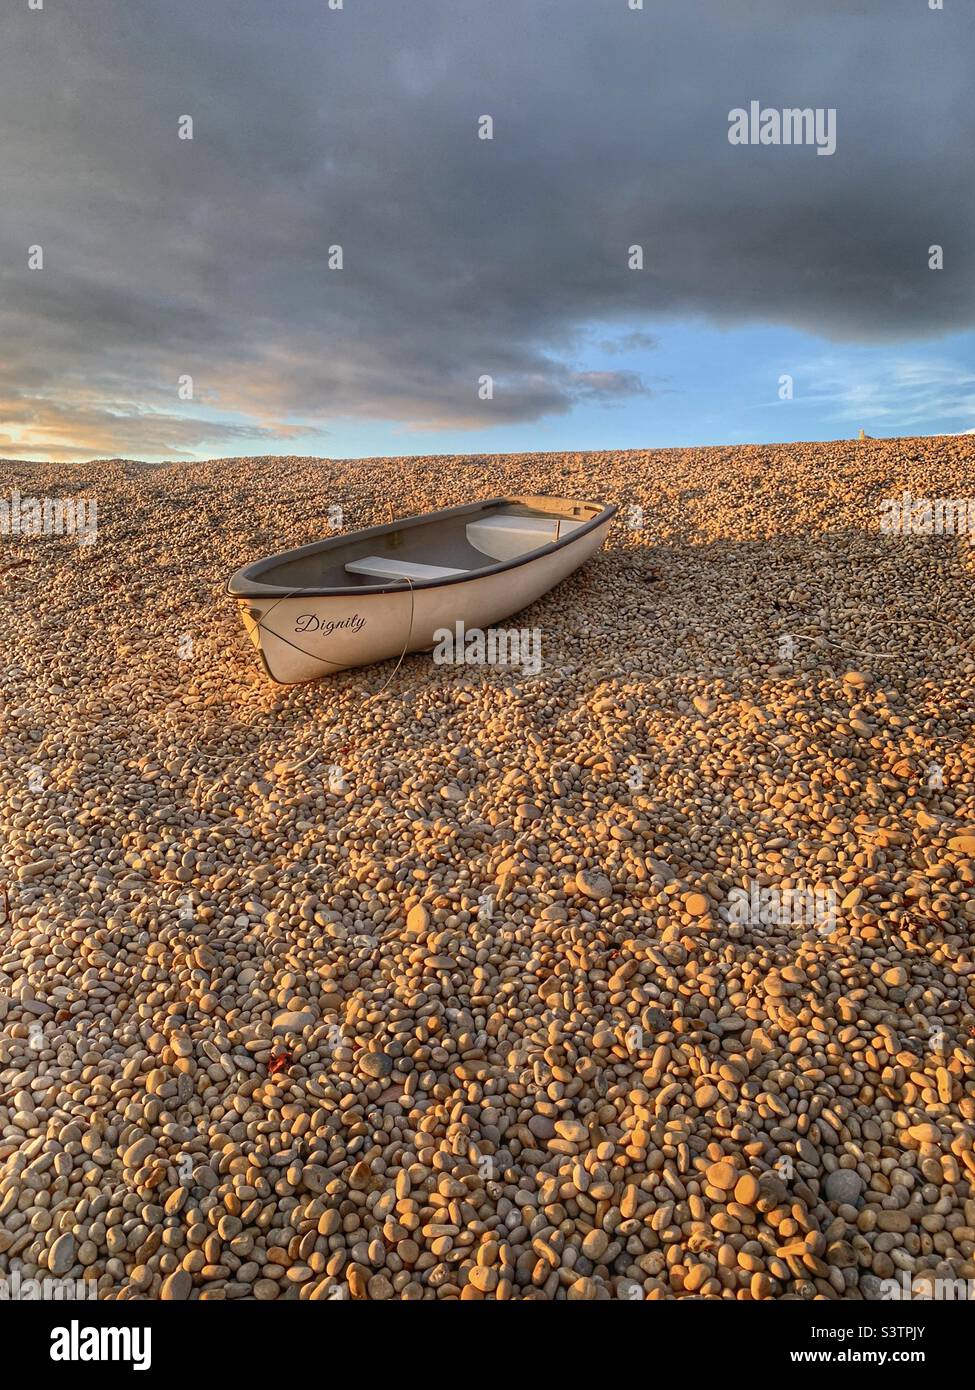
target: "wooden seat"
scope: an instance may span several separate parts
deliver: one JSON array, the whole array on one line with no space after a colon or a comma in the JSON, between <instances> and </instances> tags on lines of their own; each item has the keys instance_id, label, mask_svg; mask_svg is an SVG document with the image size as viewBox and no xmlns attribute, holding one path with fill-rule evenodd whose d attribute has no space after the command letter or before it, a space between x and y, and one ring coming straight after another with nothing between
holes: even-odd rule
<instances>
[{"instance_id":1,"label":"wooden seat","mask_svg":"<svg viewBox=\"0 0 975 1390\"><path fill-rule=\"evenodd\" d=\"M425 564L415 561L400 561L379 556L368 556L348 563L344 567L347 572L379 579L423 581L460 576L469 573L465 569L449 568Z\"/></svg>"}]
</instances>

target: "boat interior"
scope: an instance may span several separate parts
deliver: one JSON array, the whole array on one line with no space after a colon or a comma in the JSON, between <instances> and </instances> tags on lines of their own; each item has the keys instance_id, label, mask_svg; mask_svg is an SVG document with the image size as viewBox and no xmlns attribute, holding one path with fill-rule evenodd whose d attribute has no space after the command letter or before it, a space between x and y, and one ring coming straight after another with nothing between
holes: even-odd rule
<instances>
[{"instance_id":1,"label":"boat interior","mask_svg":"<svg viewBox=\"0 0 975 1390\"><path fill-rule=\"evenodd\" d=\"M242 595L286 591L353 590L364 587L386 587L400 583L426 584L451 580L522 557L563 540L601 515L605 509L598 504L570 499L525 497L492 499L357 532L350 536L337 536L245 566L230 579L230 593Z\"/></svg>"}]
</instances>

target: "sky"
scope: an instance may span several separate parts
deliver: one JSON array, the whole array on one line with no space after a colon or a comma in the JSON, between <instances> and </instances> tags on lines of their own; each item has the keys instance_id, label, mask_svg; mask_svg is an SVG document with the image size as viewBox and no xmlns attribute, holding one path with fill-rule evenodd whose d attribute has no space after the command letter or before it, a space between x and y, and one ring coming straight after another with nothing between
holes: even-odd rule
<instances>
[{"instance_id":1,"label":"sky","mask_svg":"<svg viewBox=\"0 0 975 1390\"><path fill-rule=\"evenodd\" d=\"M0 32L0 456L70 462L110 456L152 461L250 454L342 457L638 448L975 431L975 121L972 8L956 0L840 0L624 0L340 0L7 0ZM731 143L732 111L832 110L835 151L821 155L815 144Z\"/></svg>"}]
</instances>

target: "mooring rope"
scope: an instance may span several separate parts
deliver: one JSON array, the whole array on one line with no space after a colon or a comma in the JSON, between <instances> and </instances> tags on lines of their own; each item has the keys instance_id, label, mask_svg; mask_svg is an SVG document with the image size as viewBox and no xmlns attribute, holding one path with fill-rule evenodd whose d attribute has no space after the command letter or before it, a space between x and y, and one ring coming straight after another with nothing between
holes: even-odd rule
<instances>
[{"instance_id":1,"label":"mooring rope","mask_svg":"<svg viewBox=\"0 0 975 1390\"><path fill-rule=\"evenodd\" d=\"M410 599L410 614L407 632L403 647L396 665L381 687L366 699L363 703L363 708L379 697L386 689L397 673L408 650L412 636L415 608L415 592L413 582L408 576L403 576L404 581L409 585ZM315 750L305 759L289 767L288 771L292 773L297 771L311 761L319 750Z\"/></svg>"}]
</instances>

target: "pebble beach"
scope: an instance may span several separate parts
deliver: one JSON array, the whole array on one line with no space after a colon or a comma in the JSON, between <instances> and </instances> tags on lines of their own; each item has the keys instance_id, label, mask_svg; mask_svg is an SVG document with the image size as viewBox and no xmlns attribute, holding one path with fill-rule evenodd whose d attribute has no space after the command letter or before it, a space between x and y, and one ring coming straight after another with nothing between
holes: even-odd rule
<instances>
[{"instance_id":1,"label":"pebble beach","mask_svg":"<svg viewBox=\"0 0 975 1390\"><path fill-rule=\"evenodd\" d=\"M975 437L650 451L397 459L238 458L196 463L0 464L0 495L96 499L97 536L0 535L0 1278L68 1280L100 1300L861 1300L952 1281L958 1298L975 1289L975 554L969 534L884 533L887 498L965 498L975 490ZM293 688L269 682L224 586L247 560L319 539L337 524L343 531L501 493L550 493L619 504L607 548L512 623L541 631L540 670L441 665L423 653Z\"/></svg>"}]
</instances>

